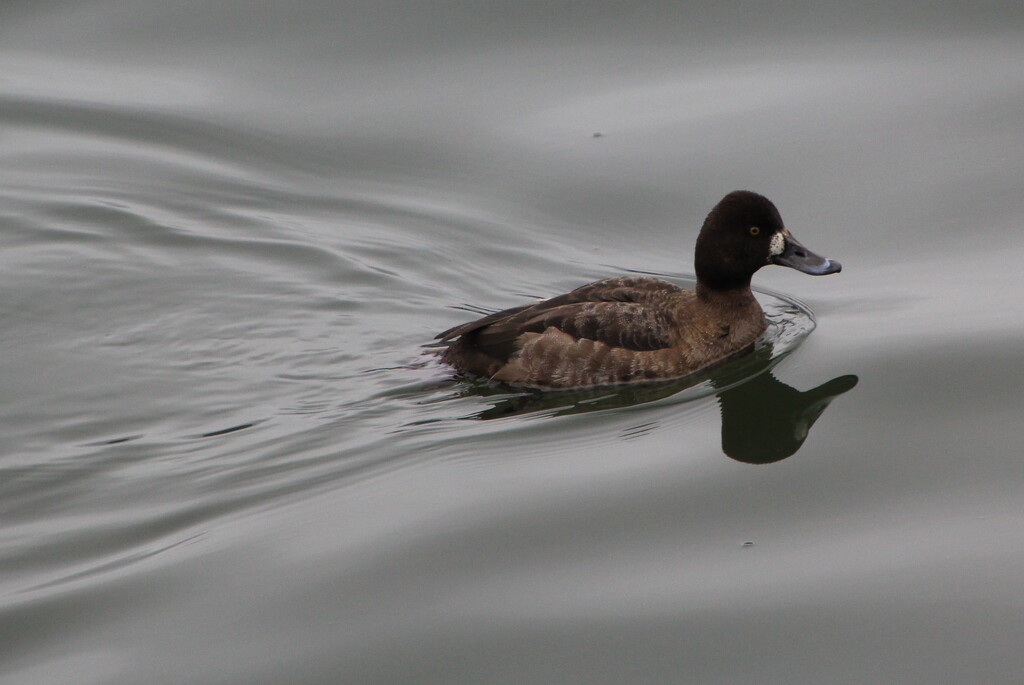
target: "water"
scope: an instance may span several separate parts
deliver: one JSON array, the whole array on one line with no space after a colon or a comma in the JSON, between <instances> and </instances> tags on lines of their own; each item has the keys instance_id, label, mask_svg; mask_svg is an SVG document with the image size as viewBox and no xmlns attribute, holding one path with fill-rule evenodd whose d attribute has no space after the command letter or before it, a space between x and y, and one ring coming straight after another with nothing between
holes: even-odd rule
<instances>
[{"instance_id":1,"label":"water","mask_svg":"<svg viewBox=\"0 0 1024 685\"><path fill-rule=\"evenodd\" d=\"M673 3L512 5L463 3L7 3L0 12L0 274L4 347L0 422L0 683L665 683L1015 682L1024 666L1022 361L1020 181L1024 174L1022 13L1014 2L940 8L908 3L871 8L824 4L744 10ZM431 354L432 335L473 315L632 271L690 279L693 239L707 209L735 187L769 195L801 242L845 264L842 274L821 279L769 267L754 278L773 317L772 338L760 354L685 384L548 396L453 382Z\"/></svg>"}]
</instances>

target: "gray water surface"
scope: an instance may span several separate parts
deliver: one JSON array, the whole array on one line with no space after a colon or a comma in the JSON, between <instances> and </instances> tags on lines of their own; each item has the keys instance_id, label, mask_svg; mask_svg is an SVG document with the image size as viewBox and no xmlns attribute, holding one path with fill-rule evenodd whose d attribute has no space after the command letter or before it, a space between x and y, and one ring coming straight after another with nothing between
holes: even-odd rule
<instances>
[{"instance_id":1,"label":"gray water surface","mask_svg":"<svg viewBox=\"0 0 1024 685\"><path fill-rule=\"evenodd\" d=\"M1018 3L713 6L668 3L139 2L8 2L0 10L0 308L3 338L0 435L0 683L1015 683L1024 671L1023 313L1024 15ZM773 198L791 231L810 248L844 263L843 273L819 279L772 266L754 278L774 326L758 354L684 383L551 396L453 380L430 347L433 335L474 315L634 271L692 283L692 245L704 215L728 190L749 188Z\"/></svg>"}]
</instances>

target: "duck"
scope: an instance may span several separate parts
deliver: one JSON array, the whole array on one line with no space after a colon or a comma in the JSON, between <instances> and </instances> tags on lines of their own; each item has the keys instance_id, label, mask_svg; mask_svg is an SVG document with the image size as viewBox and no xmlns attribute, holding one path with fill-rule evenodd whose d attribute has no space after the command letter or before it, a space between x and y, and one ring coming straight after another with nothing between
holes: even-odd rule
<instances>
[{"instance_id":1,"label":"duck","mask_svg":"<svg viewBox=\"0 0 1024 685\"><path fill-rule=\"evenodd\" d=\"M779 265L817 276L841 272L841 264L806 249L787 229L776 206L764 195L739 189L724 196L708 214L697 236L694 257L696 285L692 291L655 277L625 276L598 280L552 298L499 311L441 332L435 339L449 342L441 358L459 373L509 385L553 390L676 379L701 371L752 351L767 326L766 316L751 290L751 276L764 266Z\"/></svg>"}]
</instances>

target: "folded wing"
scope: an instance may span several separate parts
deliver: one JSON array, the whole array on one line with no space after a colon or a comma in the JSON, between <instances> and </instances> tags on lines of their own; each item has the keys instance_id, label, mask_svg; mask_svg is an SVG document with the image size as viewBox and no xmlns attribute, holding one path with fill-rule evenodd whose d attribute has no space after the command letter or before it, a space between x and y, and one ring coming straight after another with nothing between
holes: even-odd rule
<instances>
[{"instance_id":1,"label":"folded wing","mask_svg":"<svg viewBox=\"0 0 1024 685\"><path fill-rule=\"evenodd\" d=\"M459 344L505 362L518 350L518 338L525 333L541 333L552 326L578 339L583 338L602 342L610 346L640 351L660 349L671 346L670 329L665 308L656 305L667 297L678 297L682 289L665 281L651 278L626 277L600 281L583 286L567 294L533 304L516 307L486 316L478 320L449 329L436 337L445 340L461 337Z\"/></svg>"}]
</instances>

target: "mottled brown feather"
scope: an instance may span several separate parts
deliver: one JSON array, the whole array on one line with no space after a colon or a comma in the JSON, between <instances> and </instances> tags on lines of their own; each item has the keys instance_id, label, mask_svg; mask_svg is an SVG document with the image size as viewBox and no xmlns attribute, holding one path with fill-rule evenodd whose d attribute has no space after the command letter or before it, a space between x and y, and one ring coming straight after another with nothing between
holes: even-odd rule
<instances>
[{"instance_id":1,"label":"mottled brown feather","mask_svg":"<svg viewBox=\"0 0 1024 685\"><path fill-rule=\"evenodd\" d=\"M612 346L636 350L654 350L670 346L669 321L660 306L686 291L670 283L656 279L637 277L620 277L591 283L563 295L533 304L516 307L485 316L479 320L449 329L436 337L445 340L460 336L475 349L493 358L506 361L519 349L518 338L525 333L540 333L552 326L574 337L599 341Z\"/></svg>"},{"instance_id":2,"label":"mottled brown feather","mask_svg":"<svg viewBox=\"0 0 1024 685\"><path fill-rule=\"evenodd\" d=\"M603 280L548 300L491 314L480 320L451 329L438 337L458 337L446 351L443 360L466 372L514 384L567 387L674 377L687 374L728 353L752 343L764 328L763 315L749 290L703 302L693 292L655 278L628 277Z\"/></svg>"}]
</instances>

